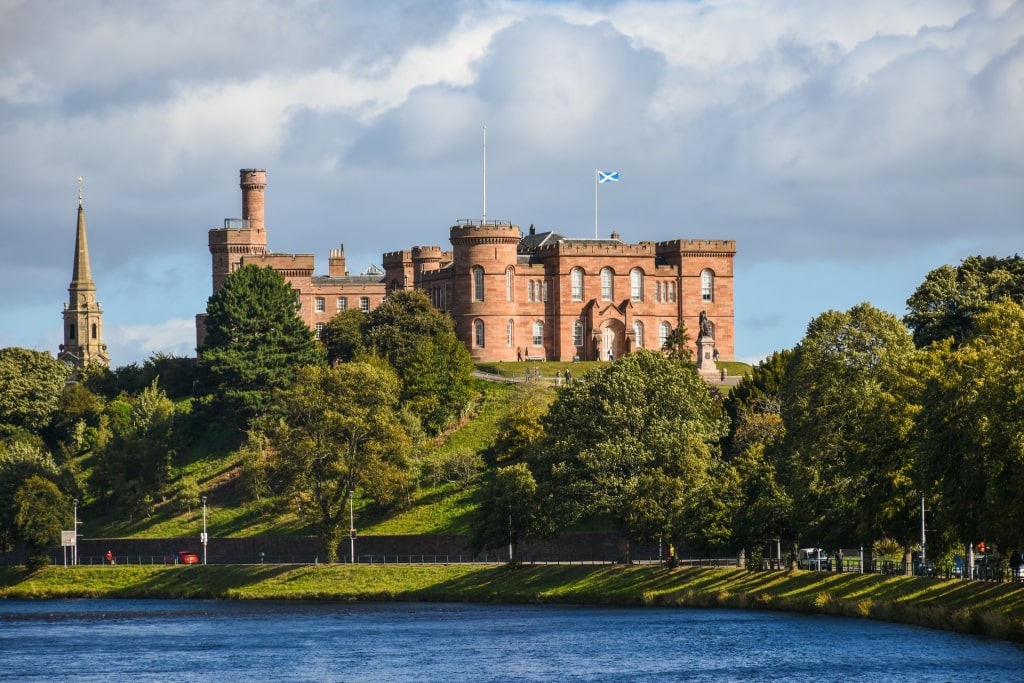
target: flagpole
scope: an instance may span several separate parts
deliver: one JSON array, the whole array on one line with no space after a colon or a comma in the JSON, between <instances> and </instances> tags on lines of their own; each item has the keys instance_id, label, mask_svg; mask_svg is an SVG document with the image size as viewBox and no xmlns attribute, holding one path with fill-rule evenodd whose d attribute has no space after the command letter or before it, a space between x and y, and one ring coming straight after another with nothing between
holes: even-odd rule
<instances>
[{"instance_id":1,"label":"flagpole","mask_svg":"<svg viewBox=\"0 0 1024 683\"><path fill-rule=\"evenodd\" d=\"M483 126L483 191L483 207L482 224L486 226L487 204L486 169L486 146L487 142L486 137L486 126Z\"/></svg>"},{"instance_id":2,"label":"flagpole","mask_svg":"<svg viewBox=\"0 0 1024 683\"><path fill-rule=\"evenodd\" d=\"M599 238L598 237L598 183L599 170L595 168L594 175L594 200L595 198L594 207L594 223L595 239Z\"/></svg>"}]
</instances>

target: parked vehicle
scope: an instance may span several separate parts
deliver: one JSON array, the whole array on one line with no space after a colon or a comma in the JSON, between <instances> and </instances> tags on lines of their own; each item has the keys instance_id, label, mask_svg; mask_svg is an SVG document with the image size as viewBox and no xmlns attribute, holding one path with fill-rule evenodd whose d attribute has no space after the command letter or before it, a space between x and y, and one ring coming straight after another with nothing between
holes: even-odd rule
<instances>
[{"instance_id":1,"label":"parked vehicle","mask_svg":"<svg viewBox=\"0 0 1024 683\"><path fill-rule=\"evenodd\" d=\"M797 555L797 568L815 571L819 570L828 571L832 570L831 560L828 554L824 549L818 548L803 548L798 550Z\"/></svg>"},{"instance_id":2,"label":"parked vehicle","mask_svg":"<svg viewBox=\"0 0 1024 683\"><path fill-rule=\"evenodd\" d=\"M199 564L200 562L198 554L185 550L180 550L172 555L165 557L165 564Z\"/></svg>"}]
</instances>

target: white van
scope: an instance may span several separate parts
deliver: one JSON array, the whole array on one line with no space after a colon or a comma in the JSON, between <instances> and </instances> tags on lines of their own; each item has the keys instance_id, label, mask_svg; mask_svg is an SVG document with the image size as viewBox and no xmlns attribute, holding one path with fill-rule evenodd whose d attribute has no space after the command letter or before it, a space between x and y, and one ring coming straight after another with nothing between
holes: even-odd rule
<instances>
[{"instance_id":1,"label":"white van","mask_svg":"<svg viewBox=\"0 0 1024 683\"><path fill-rule=\"evenodd\" d=\"M818 548L800 548L797 553L797 569L831 571L831 563L829 555L824 549Z\"/></svg>"}]
</instances>

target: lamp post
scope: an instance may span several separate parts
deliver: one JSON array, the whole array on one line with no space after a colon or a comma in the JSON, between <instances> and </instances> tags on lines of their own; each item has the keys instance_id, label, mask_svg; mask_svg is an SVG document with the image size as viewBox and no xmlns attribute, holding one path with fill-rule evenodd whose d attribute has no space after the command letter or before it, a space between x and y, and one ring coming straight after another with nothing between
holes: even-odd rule
<instances>
[{"instance_id":1,"label":"lamp post","mask_svg":"<svg viewBox=\"0 0 1024 683\"><path fill-rule=\"evenodd\" d=\"M355 563L355 555L354 548L355 536L353 503L354 499L354 490L349 490L350 508L350 562Z\"/></svg>"},{"instance_id":2,"label":"lamp post","mask_svg":"<svg viewBox=\"0 0 1024 683\"><path fill-rule=\"evenodd\" d=\"M207 497L203 495L201 498L203 506L203 530L201 538L203 549L203 565L207 565L207 526L206 507Z\"/></svg>"},{"instance_id":3,"label":"lamp post","mask_svg":"<svg viewBox=\"0 0 1024 683\"><path fill-rule=\"evenodd\" d=\"M78 524L77 513L78 499L74 497L73 502L74 509L73 514L73 523L74 543L72 551L72 566L77 565L77 528Z\"/></svg>"}]
</instances>

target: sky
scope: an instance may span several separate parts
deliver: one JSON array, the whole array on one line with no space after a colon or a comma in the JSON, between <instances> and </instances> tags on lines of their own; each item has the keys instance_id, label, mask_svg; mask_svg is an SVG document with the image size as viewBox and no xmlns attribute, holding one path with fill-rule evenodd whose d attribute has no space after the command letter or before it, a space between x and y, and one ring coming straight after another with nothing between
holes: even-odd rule
<instances>
[{"instance_id":1,"label":"sky","mask_svg":"<svg viewBox=\"0 0 1024 683\"><path fill-rule=\"evenodd\" d=\"M423 245L448 247L448 228L462 218L504 220L577 238L619 232L624 242L686 238L735 240L736 357L751 362L799 343L813 317L866 302L902 317L907 299L932 269L975 255L1004 257L1019 253L1024 219L1024 0L661 0L495 1L203 0L0 0L0 344L57 352L73 262L80 175L92 268L113 367L143 362L154 354L195 355L194 319L213 292L206 232L241 214L239 168L267 169L266 220L270 250L316 255L318 274L325 274L329 250L344 245L350 273L381 264L383 253ZM619 172L621 181L595 186L595 169Z\"/></svg>"}]
</instances>

